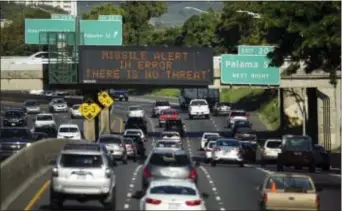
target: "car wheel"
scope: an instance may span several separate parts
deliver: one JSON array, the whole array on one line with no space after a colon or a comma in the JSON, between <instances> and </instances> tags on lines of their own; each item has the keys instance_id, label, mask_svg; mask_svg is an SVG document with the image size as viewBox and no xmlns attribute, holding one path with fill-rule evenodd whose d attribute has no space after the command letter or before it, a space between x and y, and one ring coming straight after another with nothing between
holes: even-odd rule
<instances>
[{"instance_id":1,"label":"car wheel","mask_svg":"<svg viewBox=\"0 0 342 211\"><path fill-rule=\"evenodd\" d=\"M330 165L323 165L322 168L323 171L330 171Z\"/></svg>"},{"instance_id":2,"label":"car wheel","mask_svg":"<svg viewBox=\"0 0 342 211\"><path fill-rule=\"evenodd\" d=\"M122 160L123 165L124 164L127 164L127 156L125 156Z\"/></svg>"},{"instance_id":3,"label":"car wheel","mask_svg":"<svg viewBox=\"0 0 342 211\"><path fill-rule=\"evenodd\" d=\"M239 167L244 167L244 163L242 162L240 162L239 165Z\"/></svg>"},{"instance_id":4,"label":"car wheel","mask_svg":"<svg viewBox=\"0 0 342 211\"><path fill-rule=\"evenodd\" d=\"M126 103L128 101L128 97L126 97L125 99Z\"/></svg>"},{"instance_id":5,"label":"car wheel","mask_svg":"<svg viewBox=\"0 0 342 211\"><path fill-rule=\"evenodd\" d=\"M133 162L137 162L136 154L133 158Z\"/></svg>"},{"instance_id":6,"label":"car wheel","mask_svg":"<svg viewBox=\"0 0 342 211\"><path fill-rule=\"evenodd\" d=\"M192 120L194 118L190 115L189 114L189 119Z\"/></svg>"},{"instance_id":7,"label":"car wheel","mask_svg":"<svg viewBox=\"0 0 342 211\"><path fill-rule=\"evenodd\" d=\"M52 188L50 190L50 209L53 210L62 210L63 205L63 201L59 198L58 194L54 192Z\"/></svg>"},{"instance_id":8,"label":"car wheel","mask_svg":"<svg viewBox=\"0 0 342 211\"><path fill-rule=\"evenodd\" d=\"M124 99L120 98L119 101L122 101Z\"/></svg>"},{"instance_id":9,"label":"car wheel","mask_svg":"<svg viewBox=\"0 0 342 211\"><path fill-rule=\"evenodd\" d=\"M210 115L206 115L206 119L210 119Z\"/></svg>"},{"instance_id":10,"label":"car wheel","mask_svg":"<svg viewBox=\"0 0 342 211\"><path fill-rule=\"evenodd\" d=\"M163 125L160 123L159 124L159 128L162 128Z\"/></svg>"},{"instance_id":11,"label":"car wheel","mask_svg":"<svg viewBox=\"0 0 342 211\"><path fill-rule=\"evenodd\" d=\"M266 165L266 163L264 159L260 159L259 163L260 162L261 167L265 167Z\"/></svg>"},{"instance_id":12,"label":"car wheel","mask_svg":"<svg viewBox=\"0 0 342 211\"><path fill-rule=\"evenodd\" d=\"M111 198L110 202L103 202L103 205L106 210L108 210L115 211L116 209L116 188L114 187L112 191Z\"/></svg>"},{"instance_id":13,"label":"car wheel","mask_svg":"<svg viewBox=\"0 0 342 211\"><path fill-rule=\"evenodd\" d=\"M216 166L216 161L212 160L211 162L211 166L214 167Z\"/></svg>"},{"instance_id":14,"label":"car wheel","mask_svg":"<svg viewBox=\"0 0 342 211\"><path fill-rule=\"evenodd\" d=\"M207 164L211 161L208 159L204 159L204 163Z\"/></svg>"},{"instance_id":15,"label":"car wheel","mask_svg":"<svg viewBox=\"0 0 342 211\"><path fill-rule=\"evenodd\" d=\"M281 164L277 164L277 171L283 171L283 165Z\"/></svg>"}]
</instances>

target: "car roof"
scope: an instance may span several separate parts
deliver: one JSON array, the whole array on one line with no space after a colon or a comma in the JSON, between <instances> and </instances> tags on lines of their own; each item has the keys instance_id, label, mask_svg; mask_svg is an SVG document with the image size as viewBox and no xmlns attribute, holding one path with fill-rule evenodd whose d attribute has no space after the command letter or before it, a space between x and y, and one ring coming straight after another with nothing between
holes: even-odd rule
<instances>
[{"instance_id":1,"label":"car roof","mask_svg":"<svg viewBox=\"0 0 342 211\"><path fill-rule=\"evenodd\" d=\"M123 136L118 134L102 134L102 136L101 134L99 138L109 137L116 138L123 138Z\"/></svg>"},{"instance_id":2,"label":"car roof","mask_svg":"<svg viewBox=\"0 0 342 211\"><path fill-rule=\"evenodd\" d=\"M132 106L127 107L130 108L137 108L135 107L139 108L143 108L142 107L138 105L134 105Z\"/></svg>"},{"instance_id":3,"label":"car roof","mask_svg":"<svg viewBox=\"0 0 342 211\"><path fill-rule=\"evenodd\" d=\"M65 144L62 150L62 153L75 154L85 154L83 153L90 154L102 154L104 150L103 145L94 143L90 143L86 141L82 140L75 143L73 143Z\"/></svg>"},{"instance_id":4,"label":"car roof","mask_svg":"<svg viewBox=\"0 0 342 211\"><path fill-rule=\"evenodd\" d=\"M79 128L77 124L60 124L59 128L66 127L75 127Z\"/></svg>"},{"instance_id":5,"label":"car roof","mask_svg":"<svg viewBox=\"0 0 342 211\"><path fill-rule=\"evenodd\" d=\"M156 143L161 142L171 142L178 143L178 140L174 139L160 139L156 141Z\"/></svg>"},{"instance_id":6,"label":"car roof","mask_svg":"<svg viewBox=\"0 0 342 211\"><path fill-rule=\"evenodd\" d=\"M1 130L4 129L8 130L11 129L17 129L15 130L20 129L25 130L23 129L28 130L30 129L27 127L2 127L0 128Z\"/></svg>"},{"instance_id":7,"label":"car roof","mask_svg":"<svg viewBox=\"0 0 342 211\"><path fill-rule=\"evenodd\" d=\"M142 132L142 130L140 129L127 129L123 132Z\"/></svg>"},{"instance_id":8,"label":"car roof","mask_svg":"<svg viewBox=\"0 0 342 211\"><path fill-rule=\"evenodd\" d=\"M179 136L179 132L175 131L164 131L160 134L164 135L173 134L178 134Z\"/></svg>"},{"instance_id":9,"label":"car roof","mask_svg":"<svg viewBox=\"0 0 342 211\"><path fill-rule=\"evenodd\" d=\"M66 100L63 98L54 98L51 100Z\"/></svg>"},{"instance_id":10,"label":"car roof","mask_svg":"<svg viewBox=\"0 0 342 211\"><path fill-rule=\"evenodd\" d=\"M264 142L281 142L281 139L268 139Z\"/></svg>"},{"instance_id":11,"label":"car roof","mask_svg":"<svg viewBox=\"0 0 342 211\"><path fill-rule=\"evenodd\" d=\"M102 155L103 153L102 151L98 152L97 151L81 150L64 150L60 153L63 154L70 154L85 155Z\"/></svg>"},{"instance_id":12,"label":"car roof","mask_svg":"<svg viewBox=\"0 0 342 211\"><path fill-rule=\"evenodd\" d=\"M184 150L180 149L179 149L175 151L174 149L166 148L155 148L152 150L152 154L157 154L172 153L176 155L187 155L187 154Z\"/></svg>"},{"instance_id":13,"label":"car roof","mask_svg":"<svg viewBox=\"0 0 342 211\"><path fill-rule=\"evenodd\" d=\"M205 132L204 131L203 136L206 135L215 135L216 137L216 135L220 136L220 134L219 133L211 132Z\"/></svg>"},{"instance_id":14,"label":"car roof","mask_svg":"<svg viewBox=\"0 0 342 211\"><path fill-rule=\"evenodd\" d=\"M215 141L232 141L239 142L239 141L233 138L220 138Z\"/></svg>"},{"instance_id":15,"label":"car roof","mask_svg":"<svg viewBox=\"0 0 342 211\"><path fill-rule=\"evenodd\" d=\"M53 116L53 114L51 113L41 113L37 114L37 116Z\"/></svg>"},{"instance_id":16,"label":"car roof","mask_svg":"<svg viewBox=\"0 0 342 211\"><path fill-rule=\"evenodd\" d=\"M188 187L197 190L195 183L194 183L189 179L190 180L184 179L155 179L157 180L152 180L150 183L150 187L165 186L179 186Z\"/></svg>"},{"instance_id":17,"label":"car roof","mask_svg":"<svg viewBox=\"0 0 342 211\"><path fill-rule=\"evenodd\" d=\"M275 172L275 173L270 174L269 173L268 178L271 177L295 177L304 178L308 178L312 179L311 176L303 174L297 173L284 172L284 173L279 172Z\"/></svg>"},{"instance_id":18,"label":"car roof","mask_svg":"<svg viewBox=\"0 0 342 211\"><path fill-rule=\"evenodd\" d=\"M239 109L235 109L230 112L247 112L244 110Z\"/></svg>"}]
</instances>

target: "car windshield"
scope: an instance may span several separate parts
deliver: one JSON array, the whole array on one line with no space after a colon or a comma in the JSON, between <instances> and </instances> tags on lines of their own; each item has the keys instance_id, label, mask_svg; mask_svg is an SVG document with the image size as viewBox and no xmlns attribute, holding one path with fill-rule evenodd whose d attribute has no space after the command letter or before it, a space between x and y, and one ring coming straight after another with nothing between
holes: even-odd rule
<instances>
[{"instance_id":1,"label":"car windshield","mask_svg":"<svg viewBox=\"0 0 342 211\"><path fill-rule=\"evenodd\" d=\"M44 128L46 127L38 127L34 129L34 132L38 132L45 133L50 137L52 136L56 136L57 130L55 128L49 127Z\"/></svg>"},{"instance_id":2,"label":"car windshield","mask_svg":"<svg viewBox=\"0 0 342 211\"><path fill-rule=\"evenodd\" d=\"M217 141L216 145L218 146L229 147L236 147L240 146L240 145L238 141L230 141L226 140L228 141Z\"/></svg>"},{"instance_id":3,"label":"car windshield","mask_svg":"<svg viewBox=\"0 0 342 211\"><path fill-rule=\"evenodd\" d=\"M101 137L99 140L100 143L107 144L121 144L122 142L121 138L117 137Z\"/></svg>"},{"instance_id":4,"label":"car windshield","mask_svg":"<svg viewBox=\"0 0 342 211\"><path fill-rule=\"evenodd\" d=\"M37 102L35 101L27 101L23 104L26 106L36 106L37 104Z\"/></svg>"},{"instance_id":5,"label":"car windshield","mask_svg":"<svg viewBox=\"0 0 342 211\"><path fill-rule=\"evenodd\" d=\"M141 118L129 118L127 121L127 125L134 126L142 125L144 124L144 120Z\"/></svg>"},{"instance_id":6,"label":"car windshield","mask_svg":"<svg viewBox=\"0 0 342 211\"><path fill-rule=\"evenodd\" d=\"M73 104L72 109L77 110L75 109L79 109L80 105L74 105Z\"/></svg>"},{"instance_id":7,"label":"car windshield","mask_svg":"<svg viewBox=\"0 0 342 211\"><path fill-rule=\"evenodd\" d=\"M280 177L274 176L272 178L271 176L267 182L266 187L267 189L271 189L273 182L275 185L276 189L284 190L299 189L310 191L313 190L313 185L311 181L308 178L304 177L284 177L278 176Z\"/></svg>"},{"instance_id":8,"label":"car windshield","mask_svg":"<svg viewBox=\"0 0 342 211\"><path fill-rule=\"evenodd\" d=\"M168 120L166 123L166 127L169 128L178 128L182 127L182 122L181 121L173 120Z\"/></svg>"},{"instance_id":9,"label":"car windshield","mask_svg":"<svg viewBox=\"0 0 342 211\"><path fill-rule=\"evenodd\" d=\"M159 186L155 187L152 187L150 190L150 194L155 194L172 195L181 195L196 196L196 191L193 189L189 187L177 186Z\"/></svg>"},{"instance_id":10,"label":"car windshield","mask_svg":"<svg viewBox=\"0 0 342 211\"><path fill-rule=\"evenodd\" d=\"M6 117L4 118L19 118L23 116L24 115L23 112L17 111L6 111L4 116Z\"/></svg>"},{"instance_id":11,"label":"car windshield","mask_svg":"<svg viewBox=\"0 0 342 211\"><path fill-rule=\"evenodd\" d=\"M178 113L176 111L172 110L165 110L161 111L161 114L166 115L175 115Z\"/></svg>"},{"instance_id":12,"label":"car windshield","mask_svg":"<svg viewBox=\"0 0 342 211\"><path fill-rule=\"evenodd\" d=\"M248 133L253 132L252 128L249 126L239 126L236 130L237 132L242 133Z\"/></svg>"},{"instance_id":13,"label":"car windshield","mask_svg":"<svg viewBox=\"0 0 342 211\"><path fill-rule=\"evenodd\" d=\"M249 122L247 121L241 120L238 120L234 121L234 124L237 126L250 126Z\"/></svg>"},{"instance_id":14,"label":"car windshield","mask_svg":"<svg viewBox=\"0 0 342 211\"><path fill-rule=\"evenodd\" d=\"M229 103L218 103L217 106L220 107L229 106Z\"/></svg>"},{"instance_id":15,"label":"car windshield","mask_svg":"<svg viewBox=\"0 0 342 211\"><path fill-rule=\"evenodd\" d=\"M156 102L155 106L170 106L169 102L165 101L160 101Z\"/></svg>"},{"instance_id":16,"label":"car windshield","mask_svg":"<svg viewBox=\"0 0 342 211\"><path fill-rule=\"evenodd\" d=\"M0 138L27 138L27 139L31 137L30 135L31 135L29 131L30 130L24 129L20 129L12 128L10 129L1 129L0 132L1 130L0 134Z\"/></svg>"},{"instance_id":17,"label":"car windshield","mask_svg":"<svg viewBox=\"0 0 342 211\"><path fill-rule=\"evenodd\" d=\"M129 107L129 111L133 111L142 110L142 108L137 106L133 106L135 107Z\"/></svg>"},{"instance_id":18,"label":"car windshield","mask_svg":"<svg viewBox=\"0 0 342 211\"><path fill-rule=\"evenodd\" d=\"M166 153L156 153L152 154L149 164L159 166L167 166L171 167L186 166L190 165L190 160L188 156L183 154L179 155L180 154Z\"/></svg>"},{"instance_id":19,"label":"car windshield","mask_svg":"<svg viewBox=\"0 0 342 211\"><path fill-rule=\"evenodd\" d=\"M130 138L136 143L142 143L142 141L140 137L141 136L133 135L125 135L124 137Z\"/></svg>"},{"instance_id":20,"label":"car windshield","mask_svg":"<svg viewBox=\"0 0 342 211\"><path fill-rule=\"evenodd\" d=\"M217 134L206 134L205 136L204 134L204 139L214 138L215 137L219 137L219 135Z\"/></svg>"},{"instance_id":21,"label":"car windshield","mask_svg":"<svg viewBox=\"0 0 342 211\"><path fill-rule=\"evenodd\" d=\"M281 141L271 141L267 142L267 143L266 147L269 148L279 148L281 144Z\"/></svg>"},{"instance_id":22,"label":"car windshield","mask_svg":"<svg viewBox=\"0 0 342 211\"><path fill-rule=\"evenodd\" d=\"M59 132L64 133L74 133L79 131L78 128L74 127L61 127L59 130Z\"/></svg>"},{"instance_id":23,"label":"car windshield","mask_svg":"<svg viewBox=\"0 0 342 211\"><path fill-rule=\"evenodd\" d=\"M243 117L247 115L246 112L239 112L235 111L231 113L232 118L233 117L238 116L243 116Z\"/></svg>"},{"instance_id":24,"label":"car windshield","mask_svg":"<svg viewBox=\"0 0 342 211\"><path fill-rule=\"evenodd\" d=\"M86 168L97 168L102 166L103 162L102 157L99 155L90 155L72 154L63 154L61 157L60 165L63 167L67 167Z\"/></svg>"},{"instance_id":25,"label":"car windshield","mask_svg":"<svg viewBox=\"0 0 342 211\"><path fill-rule=\"evenodd\" d=\"M49 121L53 120L53 117L50 115L37 115L36 120L41 121Z\"/></svg>"},{"instance_id":26,"label":"car windshield","mask_svg":"<svg viewBox=\"0 0 342 211\"><path fill-rule=\"evenodd\" d=\"M287 139L285 143L285 148L289 150L310 150L311 148L311 141L306 137L292 137Z\"/></svg>"},{"instance_id":27,"label":"car windshield","mask_svg":"<svg viewBox=\"0 0 342 211\"><path fill-rule=\"evenodd\" d=\"M191 106L200 106L207 105L207 103L206 102L201 100L202 101L192 101L190 105Z\"/></svg>"},{"instance_id":28,"label":"car windshield","mask_svg":"<svg viewBox=\"0 0 342 211\"><path fill-rule=\"evenodd\" d=\"M66 102L62 99L57 99L59 100L55 100L54 103L57 104L64 104Z\"/></svg>"},{"instance_id":29,"label":"car windshield","mask_svg":"<svg viewBox=\"0 0 342 211\"><path fill-rule=\"evenodd\" d=\"M162 142L157 142L156 145L157 148L179 148L179 146L176 142L168 141L160 141Z\"/></svg>"}]
</instances>

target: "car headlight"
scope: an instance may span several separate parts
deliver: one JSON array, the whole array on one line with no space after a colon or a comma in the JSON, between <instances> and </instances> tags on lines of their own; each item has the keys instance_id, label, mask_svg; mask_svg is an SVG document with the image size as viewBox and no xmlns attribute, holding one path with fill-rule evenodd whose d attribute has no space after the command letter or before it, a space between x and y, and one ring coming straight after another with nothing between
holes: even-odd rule
<instances>
[{"instance_id":1,"label":"car headlight","mask_svg":"<svg viewBox=\"0 0 342 211\"><path fill-rule=\"evenodd\" d=\"M31 145L31 143L27 143L26 145L27 147Z\"/></svg>"}]
</instances>

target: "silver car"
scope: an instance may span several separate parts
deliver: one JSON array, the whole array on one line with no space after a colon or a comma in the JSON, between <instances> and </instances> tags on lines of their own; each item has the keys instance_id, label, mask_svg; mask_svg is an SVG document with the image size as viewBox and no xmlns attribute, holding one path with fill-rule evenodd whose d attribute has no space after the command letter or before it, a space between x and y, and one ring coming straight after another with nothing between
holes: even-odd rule
<instances>
[{"instance_id":1,"label":"silver car","mask_svg":"<svg viewBox=\"0 0 342 211\"><path fill-rule=\"evenodd\" d=\"M33 114L40 113L41 109L40 110L40 105L36 102L38 101L32 100L28 100L24 102L24 107L28 115L29 114Z\"/></svg>"},{"instance_id":2,"label":"silver car","mask_svg":"<svg viewBox=\"0 0 342 211\"><path fill-rule=\"evenodd\" d=\"M237 140L233 139L218 139L217 141L216 139L216 143L215 147L212 152L211 166L215 167L217 163L238 163L240 167L244 167L243 150L241 145Z\"/></svg>"},{"instance_id":3,"label":"silver car","mask_svg":"<svg viewBox=\"0 0 342 211\"><path fill-rule=\"evenodd\" d=\"M51 113L56 112L67 112L68 110L68 106L66 101L62 98L54 98L54 100L53 98L49 104L49 110Z\"/></svg>"},{"instance_id":4,"label":"silver car","mask_svg":"<svg viewBox=\"0 0 342 211\"><path fill-rule=\"evenodd\" d=\"M148 186L150 182L154 179L168 178L177 179L189 179L197 184L198 175L196 168L197 165L193 163L189 157L184 150L164 149L153 149L146 161L144 165L142 177L142 186L145 191Z\"/></svg>"},{"instance_id":5,"label":"silver car","mask_svg":"<svg viewBox=\"0 0 342 211\"><path fill-rule=\"evenodd\" d=\"M137 160L137 148L135 143L133 139L128 137L123 137L125 145L127 152L127 156L133 160L135 163Z\"/></svg>"},{"instance_id":6,"label":"silver car","mask_svg":"<svg viewBox=\"0 0 342 211\"><path fill-rule=\"evenodd\" d=\"M101 135L97 141L97 143L99 143L104 144L111 155L113 159L117 160L117 159L122 161L124 163L122 164L127 164L127 151L123 136L119 135L111 134L103 134L105 135Z\"/></svg>"},{"instance_id":7,"label":"silver car","mask_svg":"<svg viewBox=\"0 0 342 211\"><path fill-rule=\"evenodd\" d=\"M154 149L172 149L179 150L183 149L183 147L181 143L177 140L167 139L163 139L161 140L157 140L154 145Z\"/></svg>"},{"instance_id":8,"label":"silver car","mask_svg":"<svg viewBox=\"0 0 342 211\"><path fill-rule=\"evenodd\" d=\"M78 144L72 144L65 147L57 158L57 162L52 171L51 177L50 198L50 208L56 210L62 210L64 200L75 200L81 202L81 203L92 200L98 200L106 209L115 210L116 208L116 181L111 158L102 150L100 145L96 144L87 144L82 143Z\"/></svg>"}]
</instances>

